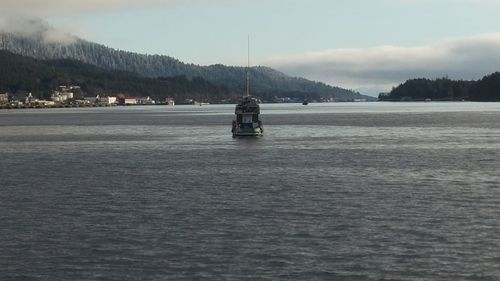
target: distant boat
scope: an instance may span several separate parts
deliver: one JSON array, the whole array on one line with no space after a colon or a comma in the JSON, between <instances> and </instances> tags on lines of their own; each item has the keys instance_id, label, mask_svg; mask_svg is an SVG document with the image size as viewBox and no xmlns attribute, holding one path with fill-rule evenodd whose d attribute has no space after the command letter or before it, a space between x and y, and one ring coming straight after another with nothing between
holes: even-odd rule
<instances>
[{"instance_id":1,"label":"distant boat","mask_svg":"<svg viewBox=\"0 0 500 281\"><path fill-rule=\"evenodd\" d=\"M210 105L210 103L208 102L196 102L196 101L192 104L201 106L206 105Z\"/></svg>"},{"instance_id":2,"label":"distant boat","mask_svg":"<svg viewBox=\"0 0 500 281\"><path fill-rule=\"evenodd\" d=\"M251 56L248 55L248 65L246 71L246 92L237 105L236 104L235 111L236 117L232 124L232 137L259 137L263 135L263 127L262 122L259 117L260 111L259 101L255 98L250 96L250 76L249 72L250 66L249 57ZM248 53L249 55L249 46L248 48Z\"/></svg>"}]
</instances>

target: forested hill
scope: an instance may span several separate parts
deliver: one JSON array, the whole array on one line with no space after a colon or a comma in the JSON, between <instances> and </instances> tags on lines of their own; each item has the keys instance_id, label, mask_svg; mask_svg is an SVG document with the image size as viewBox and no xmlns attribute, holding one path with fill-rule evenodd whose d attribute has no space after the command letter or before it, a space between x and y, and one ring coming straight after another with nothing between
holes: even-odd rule
<instances>
[{"instance_id":1,"label":"forested hill","mask_svg":"<svg viewBox=\"0 0 500 281\"><path fill-rule=\"evenodd\" d=\"M217 85L225 86L231 90L243 92L245 81L245 67L232 67L221 65L201 66L184 63L174 58L166 56L140 54L114 49L73 37L70 43L55 43L45 39L43 33L52 27L40 23L40 32L22 36L4 32L0 34L0 49L8 50L14 53L39 59L54 59L69 58L107 69L133 72L149 78L164 77L171 77L184 75L188 78L201 77ZM266 98L270 96L325 97L330 97L339 100L351 100L355 98L368 98L353 91L327 85L323 83L311 81L303 78L291 77L268 67L251 67L252 94Z\"/></svg>"},{"instance_id":2,"label":"forested hill","mask_svg":"<svg viewBox=\"0 0 500 281\"><path fill-rule=\"evenodd\" d=\"M395 88L389 94L380 94L379 100L390 101L422 101L426 99L448 101L462 100L473 101L500 101L500 72L490 74L477 81L456 81L444 78L434 80L426 79L413 79L409 80Z\"/></svg>"},{"instance_id":3,"label":"forested hill","mask_svg":"<svg viewBox=\"0 0 500 281\"><path fill-rule=\"evenodd\" d=\"M122 93L134 96L149 96L158 100L162 100L167 97L171 97L179 101L189 98L214 102L224 99L238 98L239 94L232 92L223 86L217 86L212 83L201 78L188 79L184 76L179 76L164 78L146 78L130 72L103 69L92 65L69 59L51 60L38 60L30 57L26 57L0 50L0 92L31 92L37 97L49 98L52 92L60 85L80 85L83 92L90 96Z\"/></svg>"}]
</instances>

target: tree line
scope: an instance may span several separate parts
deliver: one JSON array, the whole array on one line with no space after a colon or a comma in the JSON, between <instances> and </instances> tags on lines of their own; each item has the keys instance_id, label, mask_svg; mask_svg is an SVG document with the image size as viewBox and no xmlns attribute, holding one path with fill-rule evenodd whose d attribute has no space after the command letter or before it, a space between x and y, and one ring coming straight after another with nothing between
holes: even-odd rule
<instances>
[{"instance_id":1,"label":"tree line","mask_svg":"<svg viewBox=\"0 0 500 281\"><path fill-rule=\"evenodd\" d=\"M112 95L118 93L134 96L149 96L157 100L162 100L168 97L181 101L188 98L213 102L223 99L237 98L238 94L231 91L225 87L216 85L200 77L194 77L190 79L182 75L171 77L149 78L143 77L131 72L106 70L92 65L73 60L64 59L56 60L39 60L14 54L7 51L0 51L0 92L8 92L12 93L23 92L31 92L35 97L47 99L59 85L78 85L87 96L103 95Z\"/></svg>"},{"instance_id":2,"label":"tree line","mask_svg":"<svg viewBox=\"0 0 500 281\"><path fill-rule=\"evenodd\" d=\"M428 100L455 101L459 100L476 101L500 101L500 72L496 72L486 76L479 80L475 81L452 80L446 77L432 80L423 78L406 80L406 82L394 88L388 93L381 93L378 100L385 101L421 101Z\"/></svg>"}]
</instances>

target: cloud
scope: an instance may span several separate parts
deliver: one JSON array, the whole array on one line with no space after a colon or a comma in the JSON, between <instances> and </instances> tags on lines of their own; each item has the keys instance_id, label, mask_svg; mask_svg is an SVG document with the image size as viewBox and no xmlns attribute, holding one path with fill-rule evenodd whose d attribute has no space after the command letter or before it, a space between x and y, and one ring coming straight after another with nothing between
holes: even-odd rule
<instances>
[{"instance_id":1,"label":"cloud","mask_svg":"<svg viewBox=\"0 0 500 281\"><path fill-rule=\"evenodd\" d=\"M266 64L292 75L301 76L340 86L357 89L389 90L392 86L396 86L408 79L423 77L428 78L449 77L455 79L478 79L487 74L500 70L500 33L490 33L465 38L444 40L428 45L411 47L391 46L382 46L370 48L344 49L335 49L318 51L288 56L275 57L267 60Z\"/></svg>"},{"instance_id":2,"label":"cloud","mask_svg":"<svg viewBox=\"0 0 500 281\"><path fill-rule=\"evenodd\" d=\"M7 32L28 37L35 35L48 42L71 43L77 39L64 30L52 28L44 19L51 17L79 15L90 13L98 13L117 12L128 9L169 8L180 5L204 4L227 1L230 0L122 0L19 0L1 0L0 7L0 32Z\"/></svg>"},{"instance_id":3,"label":"cloud","mask_svg":"<svg viewBox=\"0 0 500 281\"><path fill-rule=\"evenodd\" d=\"M206 3L219 2L215 0L131 0L3 0L0 5L2 14L12 14L28 16L34 16L42 18L49 16L67 15L91 12L107 12L130 8L143 8L166 7L170 7L180 5L201 4Z\"/></svg>"},{"instance_id":4,"label":"cloud","mask_svg":"<svg viewBox=\"0 0 500 281\"><path fill-rule=\"evenodd\" d=\"M69 33L62 30L56 29L51 26L45 21L38 19L33 19L21 17L0 17L0 33L4 32L8 33L12 33L20 36L27 37L38 37L47 43L71 44L77 41L77 37L74 36Z\"/></svg>"}]
</instances>

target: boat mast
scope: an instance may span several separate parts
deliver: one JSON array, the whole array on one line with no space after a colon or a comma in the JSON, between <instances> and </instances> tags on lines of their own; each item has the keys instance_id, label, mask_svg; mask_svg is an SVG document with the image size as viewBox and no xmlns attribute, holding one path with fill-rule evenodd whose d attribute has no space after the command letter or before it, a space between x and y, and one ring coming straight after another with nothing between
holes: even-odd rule
<instances>
[{"instance_id":1,"label":"boat mast","mask_svg":"<svg viewBox=\"0 0 500 281\"><path fill-rule=\"evenodd\" d=\"M248 38L247 45L248 43L247 50L247 60L246 77L246 96L249 97L250 95L250 37L248 34Z\"/></svg>"}]
</instances>

